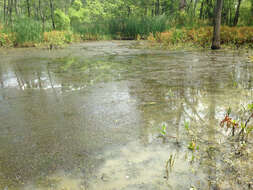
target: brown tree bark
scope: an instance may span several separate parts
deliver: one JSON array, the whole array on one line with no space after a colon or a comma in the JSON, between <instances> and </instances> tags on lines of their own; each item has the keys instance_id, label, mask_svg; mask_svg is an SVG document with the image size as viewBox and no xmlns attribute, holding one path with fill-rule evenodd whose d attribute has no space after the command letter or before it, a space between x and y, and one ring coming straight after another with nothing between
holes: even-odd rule
<instances>
[{"instance_id":1,"label":"brown tree bark","mask_svg":"<svg viewBox=\"0 0 253 190\"><path fill-rule=\"evenodd\" d=\"M214 16L214 22L213 37L211 49L216 50L216 49L220 49L220 32L221 18L221 14L222 10L223 0L217 0L216 2L216 6Z\"/></svg>"},{"instance_id":2,"label":"brown tree bark","mask_svg":"<svg viewBox=\"0 0 253 190\"><path fill-rule=\"evenodd\" d=\"M238 22L239 18L240 10L241 1L243 0L238 0L238 3L235 15L234 19L233 26L236 26Z\"/></svg>"}]
</instances>

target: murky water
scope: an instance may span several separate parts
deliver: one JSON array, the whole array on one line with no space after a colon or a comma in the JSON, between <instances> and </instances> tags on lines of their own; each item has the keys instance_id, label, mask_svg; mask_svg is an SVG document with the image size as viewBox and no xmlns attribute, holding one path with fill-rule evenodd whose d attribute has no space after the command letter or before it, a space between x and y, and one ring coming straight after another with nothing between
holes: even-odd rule
<instances>
[{"instance_id":1,"label":"murky water","mask_svg":"<svg viewBox=\"0 0 253 190\"><path fill-rule=\"evenodd\" d=\"M128 190L141 189L145 190L220 189L251 189L253 182L253 162L252 141L248 142L246 154L236 157L233 151L233 145L224 131L218 126L228 107L238 111L242 106L252 102L253 98L253 63L248 62L246 52L232 51L162 51L136 48L137 42L116 42L98 42L79 44L60 50L53 51L33 49L0 50L0 189L7 190ZM197 143L199 149L193 152L187 148L193 137L199 139ZM186 121L194 134L189 134L185 128ZM165 126L166 137L161 137L162 126Z\"/></svg>"}]
</instances>

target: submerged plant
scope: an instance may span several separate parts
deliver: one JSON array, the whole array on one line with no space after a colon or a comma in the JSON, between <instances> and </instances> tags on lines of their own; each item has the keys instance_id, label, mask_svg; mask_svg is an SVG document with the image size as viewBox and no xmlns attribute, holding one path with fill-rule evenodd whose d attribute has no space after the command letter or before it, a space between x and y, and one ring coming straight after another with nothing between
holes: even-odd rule
<instances>
[{"instance_id":1,"label":"submerged plant","mask_svg":"<svg viewBox=\"0 0 253 190\"><path fill-rule=\"evenodd\" d=\"M166 130L167 126L164 124L163 123L162 128L160 131L160 134L163 136L167 135L166 134Z\"/></svg>"},{"instance_id":2,"label":"submerged plant","mask_svg":"<svg viewBox=\"0 0 253 190\"><path fill-rule=\"evenodd\" d=\"M192 140L188 145L188 149L192 151L199 150L199 146L197 145L196 144L196 140Z\"/></svg>"},{"instance_id":3,"label":"submerged plant","mask_svg":"<svg viewBox=\"0 0 253 190\"><path fill-rule=\"evenodd\" d=\"M166 168L165 166L166 171L166 175L165 178L168 179L169 177L169 172L171 172L175 163L176 155L175 153L175 155L171 154L169 158L166 162Z\"/></svg>"},{"instance_id":4,"label":"submerged plant","mask_svg":"<svg viewBox=\"0 0 253 190\"><path fill-rule=\"evenodd\" d=\"M231 130L231 132L232 136L238 135L237 136L238 138L241 142L246 141L248 136L253 129L253 126L250 126L248 125L250 121L253 117L253 102L252 104L248 104L247 109L244 109L243 114L243 116L248 115L247 119L244 122L242 118L241 121L237 121L230 117L231 109L232 108L229 108L226 114L224 119L220 122L220 126L226 128L226 130Z\"/></svg>"},{"instance_id":5,"label":"submerged plant","mask_svg":"<svg viewBox=\"0 0 253 190\"><path fill-rule=\"evenodd\" d=\"M184 124L185 129L188 131L189 131L189 126L190 126L189 122L185 121Z\"/></svg>"}]
</instances>

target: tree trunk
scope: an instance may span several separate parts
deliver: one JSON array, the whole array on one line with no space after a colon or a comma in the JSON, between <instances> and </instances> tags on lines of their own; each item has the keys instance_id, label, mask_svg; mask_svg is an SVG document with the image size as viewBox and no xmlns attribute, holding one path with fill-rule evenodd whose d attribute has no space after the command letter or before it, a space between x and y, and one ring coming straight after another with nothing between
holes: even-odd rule
<instances>
[{"instance_id":1,"label":"tree trunk","mask_svg":"<svg viewBox=\"0 0 253 190\"><path fill-rule=\"evenodd\" d=\"M30 8L30 1L28 0L26 0L27 5L28 17L32 16L31 15Z\"/></svg>"},{"instance_id":2,"label":"tree trunk","mask_svg":"<svg viewBox=\"0 0 253 190\"><path fill-rule=\"evenodd\" d=\"M253 0L251 0L251 15L253 18Z\"/></svg>"},{"instance_id":3,"label":"tree trunk","mask_svg":"<svg viewBox=\"0 0 253 190\"><path fill-rule=\"evenodd\" d=\"M148 16L148 9L149 8L145 7L144 16Z\"/></svg>"},{"instance_id":4,"label":"tree trunk","mask_svg":"<svg viewBox=\"0 0 253 190\"><path fill-rule=\"evenodd\" d=\"M215 50L216 49L220 49L220 30L221 20L221 16L223 0L217 0L216 2L216 6L214 16L214 22L213 37L211 49Z\"/></svg>"},{"instance_id":5,"label":"tree trunk","mask_svg":"<svg viewBox=\"0 0 253 190\"><path fill-rule=\"evenodd\" d=\"M10 0L10 5L8 5L9 9L9 16L10 22L12 25L12 16L13 4L13 0Z\"/></svg>"},{"instance_id":6,"label":"tree trunk","mask_svg":"<svg viewBox=\"0 0 253 190\"><path fill-rule=\"evenodd\" d=\"M238 3L235 15L234 19L233 26L236 26L238 22L239 18L240 9L241 1L243 0L238 0Z\"/></svg>"},{"instance_id":7,"label":"tree trunk","mask_svg":"<svg viewBox=\"0 0 253 190\"><path fill-rule=\"evenodd\" d=\"M38 9L41 20L43 20L42 17L41 3L41 0L39 0L38 3Z\"/></svg>"},{"instance_id":8,"label":"tree trunk","mask_svg":"<svg viewBox=\"0 0 253 190\"><path fill-rule=\"evenodd\" d=\"M160 0L156 0L155 7L155 15L159 15L160 13Z\"/></svg>"},{"instance_id":9,"label":"tree trunk","mask_svg":"<svg viewBox=\"0 0 253 190\"><path fill-rule=\"evenodd\" d=\"M18 12L18 0L15 0L15 9L16 15L20 14Z\"/></svg>"},{"instance_id":10,"label":"tree trunk","mask_svg":"<svg viewBox=\"0 0 253 190\"><path fill-rule=\"evenodd\" d=\"M54 11L53 2L52 1L54 0L50 0L50 5L51 13L51 17L52 25L53 29L57 28L55 27L54 16Z\"/></svg>"},{"instance_id":11,"label":"tree trunk","mask_svg":"<svg viewBox=\"0 0 253 190\"><path fill-rule=\"evenodd\" d=\"M187 13L189 13L189 12L192 7L193 0L190 0L190 2L187 6Z\"/></svg>"},{"instance_id":12,"label":"tree trunk","mask_svg":"<svg viewBox=\"0 0 253 190\"><path fill-rule=\"evenodd\" d=\"M181 11L183 11L185 9L186 5L186 0L180 0L179 9Z\"/></svg>"},{"instance_id":13,"label":"tree trunk","mask_svg":"<svg viewBox=\"0 0 253 190\"><path fill-rule=\"evenodd\" d=\"M6 0L4 0L4 21L6 21Z\"/></svg>"},{"instance_id":14,"label":"tree trunk","mask_svg":"<svg viewBox=\"0 0 253 190\"><path fill-rule=\"evenodd\" d=\"M131 10L130 6L127 6L128 13L128 17L130 17L131 11Z\"/></svg>"},{"instance_id":15,"label":"tree trunk","mask_svg":"<svg viewBox=\"0 0 253 190\"><path fill-rule=\"evenodd\" d=\"M199 19L202 19L203 15L203 11L204 3L202 0L201 4L200 11Z\"/></svg>"},{"instance_id":16,"label":"tree trunk","mask_svg":"<svg viewBox=\"0 0 253 190\"><path fill-rule=\"evenodd\" d=\"M41 6L41 0L39 0L38 4L39 3L38 7L39 5L38 10L39 8L39 14L42 21L42 29L44 33L45 30L45 19L44 15L42 11L42 6L41 8L42 4Z\"/></svg>"},{"instance_id":17,"label":"tree trunk","mask_svg":"<svg viewBox=\"0 0 253 190\"><path fill-rule=\"evenodd\" d=\"M195 0L194 7L193 13L194 11L193 15L194 14L195 17L196 13L196 9L198 2L198 0Z\"/></svg>"}]
</instances>

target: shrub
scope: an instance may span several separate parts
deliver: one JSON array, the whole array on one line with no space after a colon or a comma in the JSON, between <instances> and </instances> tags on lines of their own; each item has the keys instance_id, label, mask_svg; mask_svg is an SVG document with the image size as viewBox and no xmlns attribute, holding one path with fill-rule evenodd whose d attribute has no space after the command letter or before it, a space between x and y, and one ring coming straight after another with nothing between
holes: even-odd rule
<instances>
[{"instance_id":1,"label":"shrub","mask_svg":"<svg viewBox=\"0 0 253 190\"><path fill-rule=\"evenodd\" d=\"M16 40L16 44L22 44L25 42L31 42L35 43L37 42L41 42L42 38L42 30L41 23L32 19L24 17L22 18L17 18L14 22L12 29L11 29L13 33L15 33Z\"/></svg>"},{"instance_id":2,"label":"shrub","mask_svg":"<svg viewBox=\"0 0 253 190\"><path fill-rule=\"evenodd\" d=\"M15 39L16 41L15 36L13 33L11 33L7 34L1 31L0 32L0 46L3 47L10 47L15 45Z\"/></svg>"},{"instance_id":3,"label":"shrub","mask_svg":"<svg viewBox=\"0 0 253 190\"><path fill-rule=\"evenodd\" d=\"M44 32L44 42L50 46L50 48L56 47L60 47L64 45L65 43L69 43L72 42L72 34L67 31L52 31L50 32Z\"/></svg>"},{"instance_id":4,"label":"shrub","mask_svg":"<svg viewBox=\"0 0 253 190\"><path fill-rule=\"evenodd\" d=\"M174 29L174 28L164 32L159 32L154 35L149 34L148 40L152 42L157 41L155 42L161 43L165 45L171 45L179 43L186 43L186 42L203 47L209 47L211 44L213 34L213 30L212 27L199 27L201 28L193 29ZM237 47L243 45L248 45L252 46L253 40L253 27L234 27L222 26L221 29L221 44L230 45L236 45Z\"/></svg>"},{"instance_id":5,"label":"shrub","mask_svg":"<svg viewBox=\"0 0 253 190\"><path fill-rule=\"evenodd\" d=\"M55 21L55 25L57 30L69 30L70 28L70 19L64 12L59 9L57 9L57 11L56 9L54 13Z\"/></svg>"},{"instance_id":6,"label":"shrub","mask_svg":"<svg viewBox=\"0 0 253 190\"><path fill-rule=\"evenodd\" d=\"M148 17L143 17L141 18L133 16L126 18L114 18L107 21L108 22L109 32L112 36L119 34L121 35L121 38L132 39L137 39L138 34L139 35L143 37L146 37L151 33L155 34L157 32L162 32L169 28L169 18L163 15L162 16Z\"/></svg>"}]
</instances>

